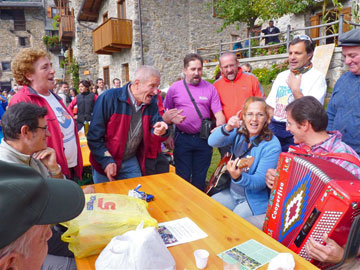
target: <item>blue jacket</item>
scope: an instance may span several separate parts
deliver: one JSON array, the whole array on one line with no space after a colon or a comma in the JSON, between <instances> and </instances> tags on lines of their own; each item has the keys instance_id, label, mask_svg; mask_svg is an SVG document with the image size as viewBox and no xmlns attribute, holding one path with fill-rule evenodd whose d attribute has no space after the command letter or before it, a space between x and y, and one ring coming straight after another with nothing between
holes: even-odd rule
<instances>
[{"instance_id":1,"label":"blue jacket","mask_svg":"<svg viewBox=\"0 0 360 270\"><path fill-rule=\"evenodd\" d=\"M267 208L269 196L268 190L265 181L265 175L268 169L272 168L276 168L279 156L281 152L281 148L279 140L274 135L270 141L261 141L257 147L253 147L248 154L249 155L255 157L254 162L247 173L243 172L240 180L236 182L232 179L232 185L239 185L244 187L247 201L254 215L264 214ZM221 128L217 128L210 136L208 140L208 144L213 147L223 147L232 144L231 153L233 153L239 144L246 143L245 138L242 134L238 134L236 129L231 131L228 136L224 135ZM255 136L250 138L250 143L257 137Z\"/></svg>"},{"instance_id":2,"label":"blue jacket","mask_svg":"<svg viewBox=\"0 0 360 270\"><path fill-rule=\"evenodd\" d=\"M95 104L87 138L89 147L91 151L90 158L91 164L96 171L105 175L104 170L109 163L116 163L118 172L120 170L131 121L132 109L127 90L130 84L127 84L121 88L117 88L108 90L99 96ZM145 174L145 155L151 145L151 137L158 137L153 134L153 125L157 122L162 120L157 107L157 98L153 98L150 104L146 105L141 108L142 114L143 138L136 155L143 174Z\"/></svg>"},{"instance_id":3,"label":"blue jacket","mask_svg":"<svg viewBox=\"0 0 360 270\"><path fill-rule=\"evenodd\" d=\"M328 120L329 118L327 130L330 131L337 130L341 132L343 136L341 140L350 146L360 155L360 84L360 76L357 76L350 72L347 72L339 78L334 87L330 101L327 108Z\"/></svg>"},{"instance_id":4,"label":"blue jacket","mask_svg":"<svg viewBox=\"0 0 360 270\"><path fill-rule=\"evenodd\" d=\"M2 116L5 112L7 105L8 107L8 102L6 98L4 96L0 95L5 101L5 102L0 101L0 121L2 117ZM2 131L2 128L0 124L0 131Z\"/></svg>"}]
</instances>

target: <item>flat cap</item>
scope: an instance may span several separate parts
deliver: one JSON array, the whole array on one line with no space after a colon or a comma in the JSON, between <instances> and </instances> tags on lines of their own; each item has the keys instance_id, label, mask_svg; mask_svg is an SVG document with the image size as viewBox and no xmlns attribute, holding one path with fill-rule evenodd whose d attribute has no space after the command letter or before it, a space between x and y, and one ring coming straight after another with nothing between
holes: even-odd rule
<instances>
[{"instance_id":1,"label":"flat cap","mask_svg":"<svg viewBox=\"0 0 360 270\"><path fill-rule=\"evenodd\" d=\"M360 29L354 29L352 30L347 32L341 35L340 35L339 39L340 43L339 46L360 46Z\"/></svg>"}]
</instances>

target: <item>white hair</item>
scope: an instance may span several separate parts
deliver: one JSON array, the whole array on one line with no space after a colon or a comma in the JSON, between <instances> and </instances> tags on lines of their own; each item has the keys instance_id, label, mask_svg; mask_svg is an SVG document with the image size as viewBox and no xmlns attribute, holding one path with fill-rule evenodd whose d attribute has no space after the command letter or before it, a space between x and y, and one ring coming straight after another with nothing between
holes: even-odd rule
<instances>
[{"instance_id":1,"label":"white hair","mask_svg":"<svg viewBox=\"0 0 360 270\"><path fill-rule=\"evenodd\" d=\"M36 235L39 230L42 230L44 225L36 225L37 226L33 226L25 232L25 233L5 247L1 249L0 250L0 258L12 252L16 252L21 254L25 256L26 259L30 256L31 252L30 248L30 244L33 239L34 235Z\"/></svg>"},{"instance_id":2,"label":"white hair","mask_svg":"<svg viewBox=\"0 0 360 270\"><path fill-rule=\"evenodd\" d=\"M135 71L134 80L139 80L140 82L144 82L148 80L151 77L156 77L160 78L160 73L155 67L146 65L142 65L144 66L141 66Z\"/></svg>"},{"instance_id":3,"label":"white hair","mask_svg":"<svg viewBox=\"0 0 360 270\"><path fill-rule=\"evenodd\" d=\"M221 60L226 57L229 56L233 56L234 59L237 63L237 58L235 54L232 52L226 52L224 53L220 56L219 61L220 67L221 65Z\"/></svg>"}]
</instances>

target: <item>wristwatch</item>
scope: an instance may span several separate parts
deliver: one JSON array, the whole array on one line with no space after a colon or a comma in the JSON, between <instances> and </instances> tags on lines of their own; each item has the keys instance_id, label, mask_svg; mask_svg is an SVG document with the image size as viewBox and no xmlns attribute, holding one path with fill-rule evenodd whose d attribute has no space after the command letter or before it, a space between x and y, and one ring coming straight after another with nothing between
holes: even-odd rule
<instances>
[{"instance_id":1,"label":"wristwatch","mask_svg":"<svg viewBox=\"0 0 360 270\"><path fill-rule=\"evenodd\" d=\"M49 169L49 175L51 176L55 176L61 173L61 166L58 164L57 163L58 168L54 171L50 171Z\"/></svg>"}]
</instances>

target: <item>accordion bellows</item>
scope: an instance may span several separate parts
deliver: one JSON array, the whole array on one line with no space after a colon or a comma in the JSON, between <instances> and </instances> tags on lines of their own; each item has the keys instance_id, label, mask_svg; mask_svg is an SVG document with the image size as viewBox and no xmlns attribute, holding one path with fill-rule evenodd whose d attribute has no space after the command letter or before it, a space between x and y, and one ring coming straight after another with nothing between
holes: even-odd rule
<instances>
[{"instance_id":1,"label":"accordion bellows","mask_svg":"<svg viewBox=\"0 0 360 270\"><path fill-rule=\"evenodd\" d=\"M305 246L310 236L320 243L322 243L322 235L326 233L341 246L345 244L349 233L350 228L355 216L360 213L360 180L341 167L324 159L296 155L289 153L281 153L277 168L277 176L271 194L264 224L263 231L318 267L323 268L329 266L313 260L306 254Z\"/></svg>"}]
</instances>

